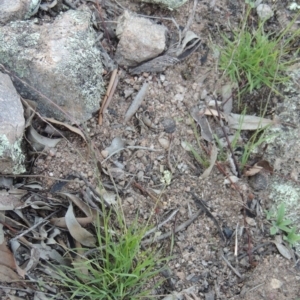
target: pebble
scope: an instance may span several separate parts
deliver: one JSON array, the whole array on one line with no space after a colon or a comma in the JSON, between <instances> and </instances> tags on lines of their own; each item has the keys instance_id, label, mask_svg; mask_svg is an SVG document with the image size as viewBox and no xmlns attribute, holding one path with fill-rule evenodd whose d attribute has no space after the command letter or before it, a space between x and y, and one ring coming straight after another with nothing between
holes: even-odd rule
<instances>
[{"instance_id":1,"label":"pebble","mask_svg":"<svg viewBox=\"0 0 300 300\"><path fill-rule=\"evenodd\" d=\"M269 5L265 4L261 4L257 6L256 10L258 15L261 20L267 20L271 18L272 16L273 18L274 13Z\"/></svg>"},{"instance_id":2,"label":"pebble","mask_svg":"<svg viewBox=\"0 0 300 300\"><path fill-rule=\"evenodd\" d=\"M161 146L165 149L168 149L170 144L169 140L164 138L159 138L158 141Z\"/></svg>"}]
</instances>

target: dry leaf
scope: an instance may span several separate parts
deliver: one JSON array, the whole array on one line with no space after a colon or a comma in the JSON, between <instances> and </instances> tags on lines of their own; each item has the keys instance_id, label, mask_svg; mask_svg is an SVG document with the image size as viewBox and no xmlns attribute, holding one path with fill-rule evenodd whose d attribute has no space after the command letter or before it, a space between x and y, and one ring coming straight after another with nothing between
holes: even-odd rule
<instances>
[{"instance_id":1,"label":"dry leaf","mask_svg":"<svg viewBox=\"0 0 300 300\"><path fill-rule=\"evenodd\" d=\"M30 141L33 148L37 151L42 151L45 147L46 146L50 148L52 148L56 146L59 141L61 141L61 138L53 139L48 138L41 135L31 126L30 127L27 136L28 140Z\"/></svg>"},{"instance_id":2,"label":"dry leaf","mask_svg":"<svg viewBox=\"0 0 300 300\"><path fill-rule=\"evenodd\" d=\"M74 195L73 195L69 193L56 193L59 195L65 196L75 204L81 211L85 213L87 217L93 217L92 220L93 221L97 219L98 213L97 211L89 206L85 203L79 198Z\"/></svg>"},{"instance_id":3,"label":"dry leaf","mask_svg":"<svg viewBox=\"0 0 300 300\"><path fill-rule=\"evenodd\" d=\"M253 176L261 171L263 168L259 166L258 167L256 163L255 165L251 167L246 171L244 172L244 176Z\"/></svg>"},{"instance_id":4,"label":"dry leaf","mask_svg":"<svg viewBox=\"0 0 300 300\"><path fill-rule=\"evenodd\" d=\"M67 227L72 237L83 245L84 245L88 247L95 247L96 240L94 236L89 232L85 229L81 227L81 226L76 219L74 215L72 203L70 203L68 210L65 216L66 222Z\"/></svg>"},{"instance_id":5,"label":"dry leaf","mask_svg":"<svg viewBox=\"0 0 300 300\"><path fill-rule=\"evenodd\" d=\"M232 113L228 115L225 115L226 121L228 122L228 126L233 129L248 130L256 130L260 128L263 128L269 125L274 125L275 121L268 119L255 116L235 114Z\"/></svg>"},{"instance_id":6,"label":"dry leaf","mask_svg":"<svg viewBox=\"0 0 300 300\"><path fill-rule=\"evenodd\" d=\"M17 273L16 273L10 268L6 266L2 265L0 265L0 282L5 282L9 283L17 281L21 281L21 280Z\"/></svg>"},{"instance_id":7,"label":"dry leaf","mask_svg":"<svg viewBox=\"0 0 300 300\"><path fill-rule=\"evenodd\" d=\"M256 163L257 166L263 167L263 169L271 173L273 173L273 168L268 161L265 160L261 160Z\"/></svg>"},{"instance_id":8,"label":"dry leaf","mask_svg":"<svg viewBox=\"0 0 300 300\"><path fill-rule=\"evenodd\" d=\"M63 228L67 228L66 218L65 217L61 217L59 218L52 218L50 221L51 224L55 226ZM93 218L91 215L90 217L80 218L76 218L77 222L82 226L85 226L92 223L93 222Z\"/></svg>"},{"instance_id":9,"label":"dry leaf","mask_svg":"<svg viewBox=\"0 0 300 300\"><path fill-rule=\"evenodd\" d=\"M213 144L212 147L210 161L210 165L203 173L200 177L201 179L205 179L206 178L210 175L211 171L215 164L217 158L218 150L215 144Z\"/></svg>"},{"instance_id":10,"label":"dry leaf","mask_svg":"<svg viewBox=\"0 0 300 300\"><path fill-rule=\"evenodd\" d=\"M277 249L282 256L289 260L293 257L292 256L289 249L287 248L282 244L276 241L273 243L276 245Z\"/></svg>"},{"instance_id":11,"label":"dry leaf","mask_svg":"<svg viewBox=\"0 0 300 300\"><path fill-rule=\"evenodd\" d=\"M12 252L10 251L8 247L7 247L5 242L3 242L0 246L0 265L4 265L7 267L15 270L16 268L16 266Z\"/></svg>"},{"instance_id":12,"label":"dry leaf","mask_svg":"<svg viewBox=\"0 0 300 300\"><path fill-rule=\"evenodd\" d=\"M204 110L200 110L196 107L194 107L191 111L191 115L198 125L200 126L201 130L201 135L203 139L209 142L212 142L213 138L211 129L209 124L206 118L205 113L205 108Z\"/></svg>"},{"instance_id":13,"label":"dry leaf","mask_svg":"<svg viewBox=\"0 0 300 300\"><path fill-rule=\"evenodd\" d=\"M81 136L84 140L85 141L86 141L86 137L85 136L81 130L75 127L70 125L56 120L52 118L45 118L45 117L43 118L51 123L57 124L63 126L67 128L71 131Z\"/></svg>"}]
</instances>

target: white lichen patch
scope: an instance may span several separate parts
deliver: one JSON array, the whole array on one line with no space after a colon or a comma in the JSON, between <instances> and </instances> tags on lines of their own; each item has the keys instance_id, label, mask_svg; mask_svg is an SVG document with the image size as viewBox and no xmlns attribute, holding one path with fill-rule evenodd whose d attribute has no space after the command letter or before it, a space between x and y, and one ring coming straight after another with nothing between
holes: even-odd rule
<instances>
[{"instance_id":1,"label":"white lichen patch","mask_svg":"<svg viewBox=\"0 0 300 300\"><path fill-rule=\"evenodd\" d=\"M22 151L21 146L21 139L20 139L16 141L12 144L10 143L5 134L1 134L0 137L0 149L1 169L1 173L5 174L11 173L16 174L20 174L25 172L26 170L24 165L25 157Z\"/></svg>"}]
</instances>

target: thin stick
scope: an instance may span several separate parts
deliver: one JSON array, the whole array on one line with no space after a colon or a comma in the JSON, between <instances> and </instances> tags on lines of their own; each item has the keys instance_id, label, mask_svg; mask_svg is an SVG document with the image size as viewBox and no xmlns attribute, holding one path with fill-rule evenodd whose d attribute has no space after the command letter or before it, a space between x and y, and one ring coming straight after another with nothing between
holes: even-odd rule
<instances>
[{"instance_id":1,"label":"thin stick","mask_svg":"<svg viewBox=\"0 0 300 300\"><path fill-rule=\"evenodd\" d=\"M116 88L118 82L116 82L116 80L118 69L114 69L116 70L113 70L110 80L106 93L102 102L101 109L100 107L99 113L98 124L101 125L102 125L103 118L103 114L105 110L108 106L114 92Z\"/></svg>"},{"instance_id":2,"label":"thin stick","mask_svg":"<svg viewBox=\"0 0 300 300\"><path fill-rule=\"evenodd\" d=\"M242 276L230 263L222 254L221 256L222 258L234 273L240 278L242 278Z\"/></svg>"},{"instance_id":3,"label":"thin stick","mask_svg":"<svg viewBox=\"0 0 300 300\"><path fill-rule=\"evenodd\" d=\"M191 25L194 19L196 9L198 2L198 0L194 0L193 8L188 20L186 25L182 32L182 36L184 36L189 29L189 28ZM180 43L179 44L182 42L180 41L179 41Z\"/></svg>"},{"instance_id":4,"label":"thin stick","mask_svg":"<svg viewBox=\"0 0 300 300\"><path fill-rule=\"evenodd\" d=\"M155 227L149 230L144 234L143 238L144 238L154 232L168 222L176 215L179 210L180 209L177 209L173 211L165 220L160 223Z\"/></svg>"},{"instance_id":5,"label":"thin stick","mask_svg":"<svg viewBox=\"0 0 300 300\"><path fill-rule=\"evenodd\" d=\"M195 221L196 219L203 211L202 209L199 209L192 217L185 222L180 225L173 230L173 228L171 231L157 237L151 238L142 242L141 245L144 246L153 243L171 236L173 234L183 230L188 227L191 223Z\"/></svg>"},{"instance_id":6,"label":"thin stick","mask_svg":"<svg viewBox=\"0 0 300 300\"><path fill-rule=\"evenodd\" d=\"M117 153L123 150L128 149L136 149L150 151L161 151L161 149L154 149L146 147L138 146L126 146L128 147L121 148L113 152L100 163L103 164L105 162L111 157Z\"/></svg>"},{"instance_id":7,"label":"thin stick","mask_svg":"<svg viewBox=\"0 0 300 300\"><path fill-rule=\"evenodd\" d=\"M40 225L44 223L55 214L58 212L56 211L55 211L49 215L42 220L26 230L17 236L10 240L12 241L16 240L22 237Z\"/></svg>"},{"instance_id":8,"label":"thin stick","mask_svg":"<svg viewBox=\"0 0 300 300\"><path fill-rule=\"evenodd\" d=\"M226 239L216 219L205 205L203 201L198 197L197 196L195 193L191 192L190 193L193 197L195 202L198 207L201 207L206 214L212 219L216 226L218 230L220 237L224 240L222 241L226 242Z\"/></svg>"}]
</instances>

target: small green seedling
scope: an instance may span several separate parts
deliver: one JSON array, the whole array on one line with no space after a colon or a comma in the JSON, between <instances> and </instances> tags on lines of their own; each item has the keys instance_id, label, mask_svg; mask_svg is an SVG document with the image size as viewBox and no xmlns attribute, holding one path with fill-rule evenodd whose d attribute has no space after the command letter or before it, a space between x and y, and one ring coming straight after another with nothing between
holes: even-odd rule
<instances>
[{"instance_id":1,"label":"small green seedling","mask_svg":"<svg viewBox=\"0 0 300 300\"><path fill-rule=\"evenodd\" d=\"M270 229L270 233L271 235L275 235L281 231L284 233L284 240L286 240L289 244L291 246L295 245L296 242L300 241L300 235L296 234L296 229L297 228L293 227L288 226L293 222L289 219L285 218L285 204L281 203L278 208L277 212L272 211L266 211L266 215L268 220L272 220L272 225Z\"/></svg>"}]
</instances>

